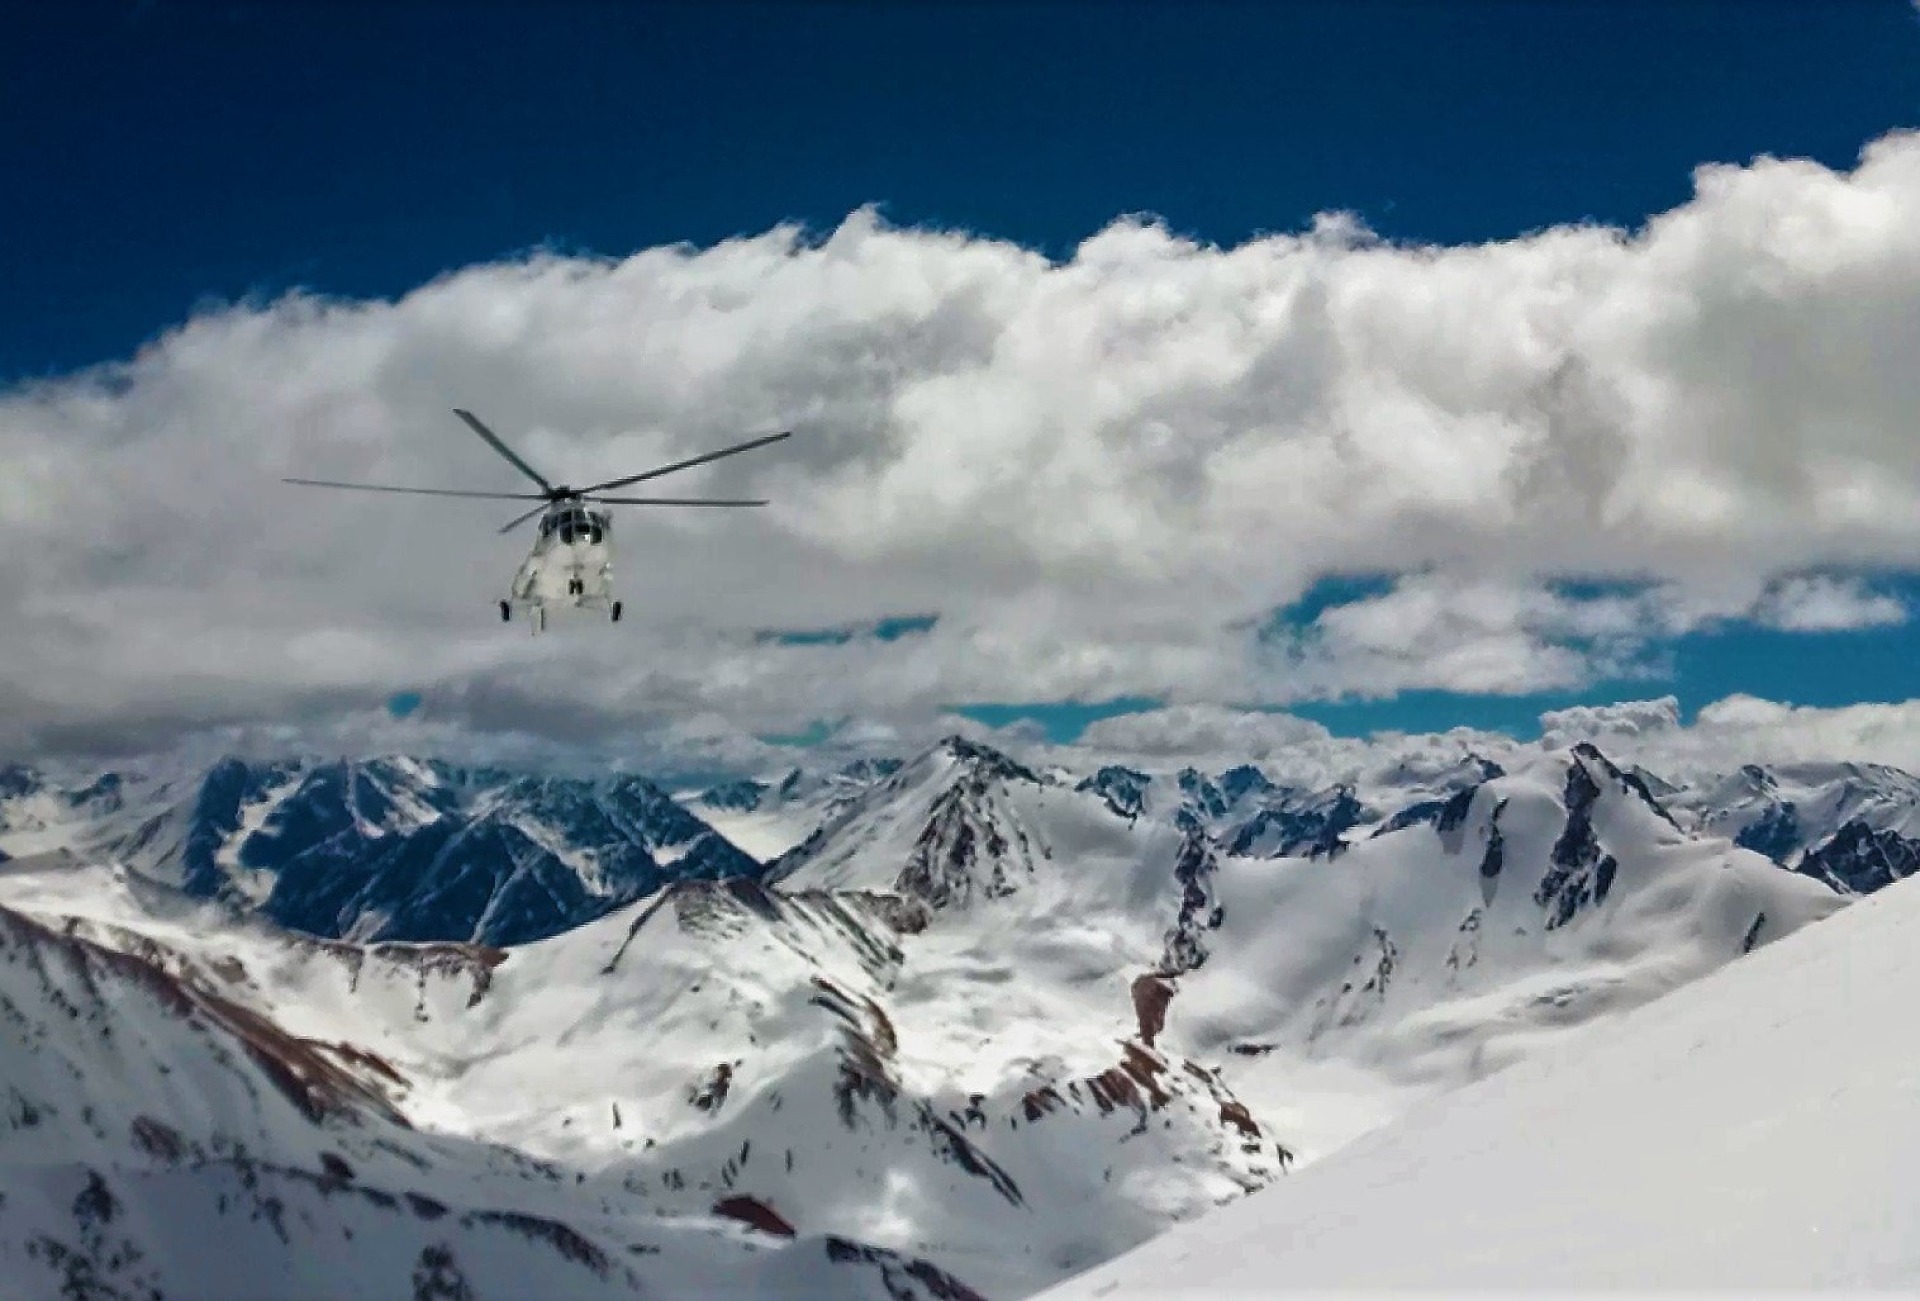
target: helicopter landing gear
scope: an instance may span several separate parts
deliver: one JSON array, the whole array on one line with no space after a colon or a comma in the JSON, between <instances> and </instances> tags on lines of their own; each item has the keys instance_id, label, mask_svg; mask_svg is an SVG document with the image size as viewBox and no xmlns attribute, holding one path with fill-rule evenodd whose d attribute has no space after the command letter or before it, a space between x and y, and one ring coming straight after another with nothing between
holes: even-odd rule
<instances>
[{"instance_id":1,"label":"helicopter landing gear","mask_svg":"<svg viewBox=\"0 0 1920 1301\"><path fill-rule=\"evenodd\" d=\"M511 620L511 603L507 600L503 599L498 602L500 617L503 623Z\"/></svg>"},{"instance_id":2,"label":"helicopter landing gear","mask_svg":"<svg viewBox=\"0 0 1920 1301\"><path fill-rule=\"evenodd\" d=\"M611 621L616 623L620 621L623 610L622 603L617 600L611 603L610 612Z\"/></svg>"}]
</instances>

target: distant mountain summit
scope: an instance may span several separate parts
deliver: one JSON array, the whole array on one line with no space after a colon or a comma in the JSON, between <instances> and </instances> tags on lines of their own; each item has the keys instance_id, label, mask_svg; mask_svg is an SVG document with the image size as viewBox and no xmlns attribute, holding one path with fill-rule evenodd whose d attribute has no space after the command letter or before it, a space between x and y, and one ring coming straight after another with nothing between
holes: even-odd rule
<instances>
[{"instance_id":1,"label":"distant mountain summit","mask_svg":"<svg viewBox=\"0 0 1920 1301\"><path fill-rule=\"evenodd\" d=\"M1028 830L1011 796L1014 788L1044 789L1058 785L996 749L951 735L850 799L840 802L806 840L768 866L768 880L811 888L864 889L897 893L933 908L964 904L977 897L991 898L1013 892L1049 852Z\"/></svg>"},{"instance_id":2,"label":"distant mountain summit","mask_svg":"<svg viewBox=\"0 0 1920 1301\"><path fill-rule=\"evenodd\" d=\"M654 892L667 881L757 875L760 865L650 781L626 775L593 780L462 768L434 760L393 756L363 761L253 761L228 757L199 772L125 794L127 783L113 773L50 798L44 782L35 788L45 806L35 826L66 826L70 840L201 898L221 899L311 935L369 941L459 940L506 946L561 933Z\"/></svg>"},{"instance_id":3,"label":"distant mountain summit","mask_svg":"<svg viewBox=\"0 0 1920 1301\"><path fill-rule=\"evenodd\" d=\"M1920 865L1920 778L1886 765L1843 763L1800 763L1771 766L1749 764L1717 779L1674 790L1665 802L1704 833L1725 836L1787 868L1809 875L1848 895L1868 894L1913 874Z\"/></svg>"}]
</instances>

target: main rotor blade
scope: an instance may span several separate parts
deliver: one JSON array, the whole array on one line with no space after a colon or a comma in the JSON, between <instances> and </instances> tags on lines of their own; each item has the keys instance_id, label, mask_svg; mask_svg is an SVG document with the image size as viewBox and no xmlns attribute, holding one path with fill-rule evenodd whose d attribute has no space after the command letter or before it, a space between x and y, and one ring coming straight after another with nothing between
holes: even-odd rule
<instances>
[{"instance_id":1,"label":"main rotor blade","mask_svg":"<svg viewBox=\"0 0 1920 1301\"><path fill-rule=\"evenodd\" d=\"M469 411L462 409L454 409L454 413L459 417L492 447L515 466L549 493L553 492L553 485L530 466Z\"/></svg>"},{"instance_id":2,"label":"main rotor blade","mask_svg":"<svg viewBox=\"0 0 1920 1301\"><path fill-rule=\"evenodd\" d=\"M545 503L526 512L501 528L498 533L506 534L532 519L546 509Z\"/></svg>"},{"instance_id":3,"label":"main rotor blade","mask_svg":"<svg viewBox=\"0 0 1920 1301\"><path fill-rule=\"evenodd\" d=\"M769 504L767 500L737 499L693 499L671 498L615 497L592 497L587 500L597 503L624 505L713 507L755 507Z\"/></svg>"},{"instance_id":4,"label":"main rotor blade","mask_svg":"<svg viewBox=\"0 0 1920 1301\"><path fill-rule=\"evenodd\" d=\"M792 431L783 431L651 470L646 472L597 484L581 490L582 493L593 493L607 489L623 487L693 467L773 443L790 437Z\"/></svg>"},{"instance_id":5,"label":"main rotor blade","mask_svg":"<svg viewBox=\"0 0 1920 1301\"><path fill-rule=\"evenodd\" d=\"M289 484L382 492L498 500L532 500L546 502L547 498L538 494L453 490L366 484L293 478L281 480Z\"/></svg>"}]
</instances>

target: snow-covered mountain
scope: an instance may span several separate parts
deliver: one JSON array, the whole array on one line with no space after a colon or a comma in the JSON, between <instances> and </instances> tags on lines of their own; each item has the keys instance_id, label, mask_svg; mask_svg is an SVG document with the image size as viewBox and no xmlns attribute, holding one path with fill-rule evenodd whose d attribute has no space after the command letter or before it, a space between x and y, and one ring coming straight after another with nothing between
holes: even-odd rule
<instances>
[{"instance_id":1,"label":"snow-covered mountain","mask_svg":"<svg viewBox=\"0 0 1920 1301\"><path fill-rule=\"evenodd\" d=\"M962 956L951 960L965 979L902 981L905 936L919 926L889 897L770 892L748 880L686 884L563 936L506 951L467 946L353 945L294 936L240 910L67 857L11 863L0 896L41 923L133 957L302 1042L342 1045L329 1054L370 1067L384 1103L420 1129L506 1148L572 1178L594 1207L627 1205L627 1215L736 1216L777 1235L926 1246L899 1258L930 1257L947 1270L962 1263L1004 1296L1143 1240L1163 1223L1168 1198L1192 1212L1276 1174L1279 1155L1210 1070L1142 1043L1134 997L1123 980L1069 1002L1044 987L1036 995L1068 1007L1077 1021L1065 1035L1026 1029L992 1061L979 1054L1003 979Z\"/></svg>"},{"instance_id":2,"label":"snow-covered mountain","mask_svg":"<svg viewBox=\"0 0 1920 1301\"><path fill-rule=\"evenodd\" d=\"M0 849L65 847L126 864L196 896L241 900L288 927L318 936L386 940L456 939L508 945L562 932L647 895L671 880L755 874L760 865L657 787L636 775L591 780L464 769L431 760L396 757L356 762L222 760L207 768L158 776L112 772L63 783L17 768L0 793Z\"/></svg>"},{"instance_id":3,"label":"snow-covered mountain","mask_svg":"<svg viewBox=\"0 0 1920 1301\"><path fill-rule=\"evenodd\" d=\"M1213 770L1031 763L955 736L903 762L792 773L673 799L638 779L577 782L477 774L422 760L252 766L169 781L136 771L97 791L88 775L0 784L1 847L30 855L0 867L0 904L74 939L131 956L304 1042L343 1045L344 1061L375 1060L380 1103L417 1132L554 1169L592 1209L554 1217L628 1233L634 1217L732 1218L795 1241L866 1243L872 1269L898 1282L916 1260L991 1297L1020 1297L1311 1165L1419 1106L1683 987L1850 904L1830 881L1744 848L1698 774L1672 782L1588 746L1479 755L1455 745L1307 783L1234 762ZM469 943L380 943L454 903L471 924L437 933ZM474 860L403 850L439 824ZM720 848L741 825L759 829L766 867ZM508 929L522 898L545 898L547 924ZM51 840L76 846L73 857L30 856Z\"/></svg>"},{"instance_id":4,"label":"snow-covered mountain","mask_svg":"<svg viewBox=\"0 0 1920 1301\"><path fill-rule=\"evenodd\" d=\"M1833 890L1723 841L1695 838L1677 827L1637 781L1591 747L1580 747L1462 790L1433 813L1357 843L1336 862L1219 860L1206 878L1211 923L1194 938L1208 958L1181 983L1168 1012L1169 1031L1194 1056L1237 1061L1225 1077L1249 1102L1268 1111L1285 1099L1297 1073L1328 1061L1359 1068L1380 1088L1426 1090L1457 1086L1513 1062L1563 1030L1651 1000L1844 906ZM1298 1135L1309 1156L1346 1140L1351 1130Z\"/></svg>"},{"instance_id":5,"label":"snow-covered mountain","mask_svg":"<svg viewBox=\"0 0 1920 1301\"><path fill-rule=\"evenodd\" d=\"M1500 765L1476 754L1466 753L1420 764L1404 758L1377 773L1351 773L1326 786L1279 784L1257 766L1241 763L1211 775L1191 766L1157 774L1119 765L1104 765L1078 781L1077 788L1099 795L1115 813L1125 817L1159 816L1185 829L1198 829L1232 855L1247 857L1336 857L1367 828L1378 828L1384 818L1416 818L1466 787L1502 773Z\"/></svg>"},{"instance_id":6,"label":"snow-covered mountain","mask_svg":"<svg viewBox=\"0 0 1920 1301\"><path fill-rule=\"evenodd\" d=\"M1315 1159L1426 1095L1492 1072L1569 1028L1648 1001L1844 905L1834 892L1726 842L1690 836L1661 809L1644 782L1589 746L1543 756L1509 775L1491 764L1423 773L1411 804L1355 828L1336 862L1310 852L1262 859L1232 853L1236 809L1281 794L1243 776L1236 796L1210 810L1216 834L1188 815L1200 783L1189 780L1164 820L1114 806L1114 780L1068 783L983 749L951 742L909 764L768 869L776 886L883 892L910 902L926 929L903 944L914 963L942 973L990 954L1014 968L1037 1021L1055 1035L1097 1011L1039 999L1028 990L1126 986L1157 1050L1210 1066L1240 1109L1291 1158Z\"/></svg>"},{"instance_id":7,"label":"snow-covered mountain","mask_svg":"<svg viewBox=\"0 0 1920 1301\"><path fill-rule=\"evenodd\" d=\"M1722 835L1785 866L1818 878L1847 894L1866 894L1913 874L1920 865L1920 778L1884 765L1821 763L1803 763L1770 767L1754 765L1674 791L1667 802L1702 831Z\"/></svg>"},{"instance_id":8,"label":"snow-covered mountain","mask_svg":"<svg viewBox=\"0 0 1920 1301\"><path fill-rule=\"evenodd\" d=\"M874 785L888 778L903 765L900 759L867 758L832 767L795 766L763 778L745 777L703 790L680 793L679 800L738 846L764 861L778 857Z\"/></svg>"},{"instance_id":9,"label":"snow-covered mountain","mask_svg":"<svg viewBox=\"0 0 1920 1301\"><path fill-rule=\"evenodd\" d=\"M1435 1101L1311 1169L1043 1294L1050 1301L1271 1294L1280 1289L1740 1291L1853 1291L1911 1295L1920 1290L1920 1110L1920 1020L1911 1015L1911 992L1919 978L1920 886L1904 882L1626 1016L1605 1020L1493 1078Z\"/></svg>"},{"instance_id":10,"label":"snow-covered mountain","mask_svg":"<svg viewBox=\"0 0 1920 1301\"><path fill-rule=\"evenodd\" d=\"M254 978L236 963L211 967L142 935L113 946L0 906L0 1002L9 1028L0 1073L7 1122L0 1134L0 1291L10 1296L259 1298L264 1296L619 1297L723 1293L742 1296L962 1297L972 1293L929 1265L839 1236L779 1242L725 1204L687 1218L663 1215L639 1193L615 1197L562 1168L492 1144L413 1126L401 1106L406 1077L361 1045L291 1032L237 994ZM467 979L487 961L456 950L393 949L380 956L308 942L305 959L385 987Z\"/></svg>"}]
</instances>

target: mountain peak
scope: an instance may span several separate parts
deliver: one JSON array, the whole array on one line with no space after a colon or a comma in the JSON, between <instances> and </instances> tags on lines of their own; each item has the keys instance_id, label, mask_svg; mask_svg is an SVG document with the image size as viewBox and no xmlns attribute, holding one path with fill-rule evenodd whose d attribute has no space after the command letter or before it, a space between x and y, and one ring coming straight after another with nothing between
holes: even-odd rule
<instances>
[{"instance_id":1,"label":"mountain peak","mask_svg":"<svg viewBox=\"0 0 1920 1301\"><path fill-rule=\"evenodd\" d=\"M1639 800L1660 819L1676 831L1681 830L1672 815L1654 794L1645 779L1636 772L1618 766L1590 741L1583 741L1570 748L1573 755L1599 768L1606 777Z\"/></svg>"},{"instance_id":2,"label":"mountain peak","mask_svg":"<svg viewBox=\"0 0 1920 1301\"><path fill-rule=\"evenodd\" d=\"M43 778L36 769L22 764L0 764L0 799L20 798L35 793L42 788Z\"/></svg>"},{"instance_id":3,"label":"mountain peak","mask_svg":"<svg viewBox=\"0 0 1920 1301\"><path fill-rule=\"evenodd\" d=\"M1256 766L1249 764L1242 764L1226 771L1220 775L1217 786L1230 804L1236 803L1251 793L1269 794L1277 789L1272 781Z\"/></svg>"},{"instance_id":4,"label":"mountain peak","mask_svg":"<svg viewBox=\"0 0 1920 1301\"><path fill-rule=\"evenodd\" d=\"M1909 839L1891 830L1874 828L1859 820L1845 822L1831 838L1805 855L1795 870L1822 881L1845 895L1869 894L1920 872L1920 841Z\"/></svg>"},{"instance_id":5,"label":"mountain peak","mask_svg":"<svg viewBox=\"0 0 1920 1301\"><path fill-rule=\"evenodd\" d=\"M1049 784L1037 772L1013 759L1002 751L956 734L951 734L937 743L933 751L959 763L967 765L983 775L1006 781L1023 781L1036 785Z\"/></svg>"},{"instance_id":6,"label":"mountain peak","mask_svg":"<svg viewBox=\"0 0 1920 1301\"><path fill-rule=\"evenodd\" d=\"M1049 852L1032 842L1017 811L1026 793L1056 788L1060 784L991 747L955 734L942 739L835 810L802 842L769 865L768 880L784 884L794 880L811 888L860 889L905 895L936 909L1014 893Z\"/></svg>"},{"instance_id":7,"label":"mountain peak","mask_svg":"<svg viewBox=\"0 0 1920 1301\"><path fill-rule=\"evenodd\" d=\"M760 866L646 778L630 773L577 778L551 773L470 769L407 755L262 761L228 753L184 780L136 786L102 778L63 794L78 842L199 899L219 899L311 936L370 940L524 942L573 928L681 876L710 877L756 873Z\"/></svg>"},{"instance_id":8,"label":"mountain peak","mask_svg":"<svg viewBox=\"0 0 1920 1301\"><path fill-rule=\"evenodd\" d=\"M1099 768L1092 776L1082 779L1075 787L1076 791L1096 793L1117 816L1132 819L1139 817L1145 810L1147 792L1153 781L1148 774L1120 765L1107 765Z\"/></svg>"},{"instance_id":9,"label":"mountain peak","mask_svg":"<svg viewBox=\"0 0 1920 1301\"><path fill-rule=\"evenodd\" d=\"M839 771L840 776L852 781L867 784L877 783L892 775L903 766L903 761L896 758L868 757L854 760L844 765Z\"/></svg>"},{"instance_id":10,"label":"mountain peak","mask_svg":"<svg viewBox=\"0 0 1920 1301\"><path fill-rule=\"evenodd\" d=\"M753 779L741 778L709 788L699 796L700 802L712 809L731 812L754 812L771 789L767 784Z\"/></svg>"}]
</instances>

